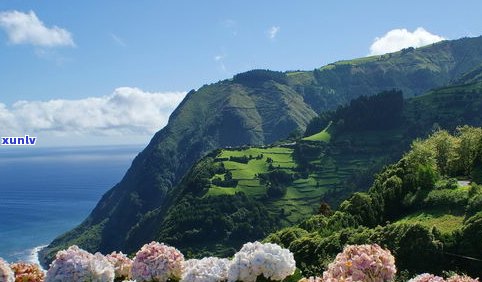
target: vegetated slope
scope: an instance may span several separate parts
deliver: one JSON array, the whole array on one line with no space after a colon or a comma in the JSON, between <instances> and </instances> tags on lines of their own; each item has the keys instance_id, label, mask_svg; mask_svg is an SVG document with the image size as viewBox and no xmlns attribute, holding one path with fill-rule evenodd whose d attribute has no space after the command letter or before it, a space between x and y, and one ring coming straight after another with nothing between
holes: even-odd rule
<instances>
[{"instance_id":1,"label":"vegetated slope","mask_svg":"<svg viewBox=\"0 0 482 282\"><path fill-rule=\"evenodd\" d=\"M342 203L338 211L334 213L329 212L311 217L299 225L281 230L267 237L268 241L278 243L294 252L297 263L305 275L319 275L335 255L347 244L376 243L391 250L395 256L399 269L415 273L422 271L439 273L450 270L468 273L476 276L480 275L482 256L482 190L480 174L482 163L482 129L466 126L458 129L455 135L451 135L446 131L436 131L428 139L415 141L410 150L396 163L387 167L379 173L368 192L358 192Z\"/></svg>"},{"instance_id":2,"label":"vegetated slope","mask_svg":"<svg viewBox=\"0 0 482 282\"><path fill-rule=\"evenodd\" d=\"M136 249L140 245L126 246L130 230L151 211L164 208L169 202L168 194L173 186L177 184L194 162L213 149L230 145L257 144L269 143L286 136L293 130L304 127L315 114L311 108L303 102L302 98L290 89L268 80L258 91L231 82L223 82L203 87L197 91L191 91L171 116L168 125L155 135L146 149L137 156L122 181L104 195L100 202L86 220L78 227L55 240L43 253L47 253L51 256L57 249L73 244L77 244L90 251L101 251L106 252L116 249L127 251Z\"/></svg>"},{"instance_id":3,"label":"vegetated slope","mask_svg":"<svg viewBox=\"0 0 482 282\"><path fill-rule=\"evenodd\" d=\"M417 95L427 90L447 84L482 62L482 37L442 42L429 47L414 50L410 49L389 55L360 60L340 62L312 72L295 72L283 73L257 70L237 75L232 79L205 86L196 91L191 91L170 118L168 125L155 135L145 150L138 155L120 183L106 193L86 220L79 226L56 239L41 252L42 263L46 264L57 250L68 245L76 244L90 251L109 252L113 250L131 251L139 248L141 244L150 239L151 232L139 237L140 224L148 221L153 213L161 217L173 202L173 197L180 191L172 191L195 161L213 149L226 146L236 146L246 144L268 144L286 136L295 129L304 128L310 119L323 110L331 109L360 95L373 95L382 90L394 88L406 89L407 95ZM147 225L141 228L155 228Z\"/></svg>"},{"instance_id":4,"label":"vegetated slope","mask_svg":"<svg viewBox=\"0 0 482 282\"><path fill-rule=\"evenodd\" d=\"M314 213L326 210L326 203L336 206L354 192L367 189L371 183L374 173L392 160L398 159L409 146L413 137L410 131L413 126L413 108L429 112L444 104L439 101L427 108L419 107L419 102L426 106L426 101L437 95L437 91L404 102L401 91L390 91L369 97L361 97L334 112L322 114L324 118L330 118L329 125L322 132L331 136L330 143L326 139L287 141L272 146L229 148L215 150L195 165L176 189L179 193L165 215L155 211L134 229L132 235L156 234L156 240L166 242L179 248L191 256L204 256L211 255L228 256L244 242L259 239L272 230L297 223ZM428 135L437 119L428 115L422 123L431 125L421 135ZM478 91L478 104L482 103L482 86ZM477 123L477 120L461 118L464 123ZM460 111L460 107L454 106L455 118ZM455 92L451 95L458 95L464 92Z\"/></svg>"},{"instance_id":5,"label":"vegetated slope","mask_svg":"<svg viewBox=\"0 0 482 282\"><path fill-rule=\"evenodd\" d=\"M306 101L321 111L335 109L334 105L344 104L356 97L363 95L372 95L386 90L395 89L401 90L405 96L409 97L423 93L430 89L448 85L460 79L463 75L481 64L480 60L482 37L468 38L452 41L445 41L418 49L410 48L394 53L352 60L336 62L310 72L292 72L287 74L291 85L304 96Z\"/></svg>"}]
</instances>

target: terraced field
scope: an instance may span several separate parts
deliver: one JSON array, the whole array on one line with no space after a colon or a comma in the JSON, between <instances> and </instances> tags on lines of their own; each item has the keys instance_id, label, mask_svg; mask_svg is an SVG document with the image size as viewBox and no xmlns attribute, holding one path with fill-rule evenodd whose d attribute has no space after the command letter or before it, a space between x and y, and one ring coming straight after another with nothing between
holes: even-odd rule
<instances>
[{"instance_id":1,"label":"terraced field","mask_svg":"<svg viewBox=\"0 0 482 282\"><path fill-rule=\"evenodd\" d=\"M237 180L237 187L222 187L211 184L209 189L204 197L228 194L232 195L238 192L242 192L251 197L261 200L270 212L280 217L284 224L294 224L316 212L325 193L329 192L346 190L345 183L346 179L376 162L380 156L372 151L361 152L349 154L343 151L335 151L315 157L310 162L311 168L309 174L303 178L299 176L297 169L298 165L293 157L294 148L295 144L288 144L284 146L264 147L254 147L242 149L222 149L219 154L215 157L214 162L223 164L225 169L231 172L233 180ZM268 159L272 160L271 164L272 168L282 170L293 175L297 175L292 183L288 186L284 195L278 198L271 198L267 196L267 188L265 184L261 184L258 175L270 172ZM249 158L246 164L229 158L241 158ZM225 174L216 174L210 180L217 178L223 179ZM372 145L375 149L380 143L374 142Z\"/></svg>"}]
</instances>

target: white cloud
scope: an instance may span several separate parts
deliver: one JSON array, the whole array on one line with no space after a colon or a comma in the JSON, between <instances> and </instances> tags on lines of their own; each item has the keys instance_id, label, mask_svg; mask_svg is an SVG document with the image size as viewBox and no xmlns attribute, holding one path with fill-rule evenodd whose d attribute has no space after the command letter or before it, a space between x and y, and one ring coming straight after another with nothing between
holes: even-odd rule
<instances>
[{"instance_id":1,"label":"white cloud","mask_svg":"<svg viewBox=\"0 0 482 282\"><path fill-rule=\"evenodd\" d=\"M269 39L274 39L276 37L280 30L280 27L278 26L272 26L268 31L268 35Z\"/></svg>"},{"instance_id":2,"label":"white cloud","mask_svg":"<svg viewBox=\"0 0 482 282\"><path fill-rule=\"evenodd\" d=\"M59 136L133 136L138 135L149 136L166 125L170 114L185 96L186 92L177 92L157 93L145 92L137 88L123 87L116 89L113 94L107 96L86 98L77 100L24 101L18 101L10 107L0 103L0 133L4 136L16 136L26 134L45 134Z\"/></svg>"},{"instance_id":3,"label":"white cloud","mask_svg":"<svg viewBox=\"0 0 482 282\"><path fill-rule=\"evenodd\" d=\"M0 27L7 33L9 40L12 44L30 44L45 47L68 46L75 46L71 33L65 29L56 26L50 27L46 27L42 21L41 22L34 12L25 13L17 11L5 11L0 13Z\"/></svg>"},{"instance_id":4,"label":"white cloud","mask_svg":"<svg viewBox=\"0 0 482 282\"><path fill-rule=\"evenodd\" d=\"M394 29L386 33L384 36L375 38L374 42L370 47L370 55L378 55L398 51L404 48L411 47L419 47L427 45L444 40L445 38L441 36L433 34L427 31L424 28L420 27L415 30L416 31L411 32L406 29Z\"/></svg>"}]
</instances>

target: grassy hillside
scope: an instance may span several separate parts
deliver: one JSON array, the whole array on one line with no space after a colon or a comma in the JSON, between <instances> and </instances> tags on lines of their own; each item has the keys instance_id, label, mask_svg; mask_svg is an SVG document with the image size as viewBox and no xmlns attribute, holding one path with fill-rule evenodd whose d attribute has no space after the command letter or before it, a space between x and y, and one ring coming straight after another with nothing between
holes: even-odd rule
<instances>
[{"instance_id":1,"label":"grassy hillside","mask_svg":"<svg viewBox=\"0 0 482 282\"><path fill-rule=\"evenodd\" d=\"M157 133L143 152L138 155L121 181L104 195L96 207L81 225L54 240L41 254L42 261L45 265L57 250L68 245L77 244L91 252L121 250L127 252L138 249L145 242L155 238L161 223L165 220L166 212L175 204L182 191L179 184L193 164L213 149L234 146L268 144L287 137L293 130L303 130L311 119L323 111L333 109L361 95L373 95L381 91L394 88L403 90L406 96L419 95L430 89L446 85L482 63L482 38L475 38L441 42L432 46L413 50L409 49L396 53L377 57L336 63L327 67L310 71L287 73L256 70L237 75L231 79L204 86L195 91L191 91L171 116L168 125ZM341 170L349 161L341 152L339 164L326 164L326 170ZM365 149L356 147L360 152Z\"/></svg>"},{"instance_id":2,"label":"grassy hillside","mask_svg":"<svg viewBox=\"0 0 482 282\"><path fill-rule=\"evenodd\" d=\"M327 127L321 131L310 136L305 137L301 140L308 141L315 141L328 143L330 141L331 137L329 130L332 124L332 121L330 121Z\"/></svg>"}]
</instances>

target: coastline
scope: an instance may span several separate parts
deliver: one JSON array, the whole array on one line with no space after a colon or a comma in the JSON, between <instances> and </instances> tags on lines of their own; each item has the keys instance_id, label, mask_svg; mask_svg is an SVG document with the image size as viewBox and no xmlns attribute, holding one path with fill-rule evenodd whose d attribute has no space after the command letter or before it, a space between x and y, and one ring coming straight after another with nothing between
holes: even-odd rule
<instances>
[{"instance_id":1,"label":"coastline","mask_svg":"<svg viewBox=\"0 0 482 282\"><path fill-rule=\"evenodd\" d=\"M30 254L28 256L26 260L26 262L30 263L34 263L38 265L43 271L46 271L46 269L44 269L40 263L39 258L39 253L42 249L46 247L48 245L42 245L40 246L34 247L34 248L30 250Z\"/></svg>"}]
</instances>

